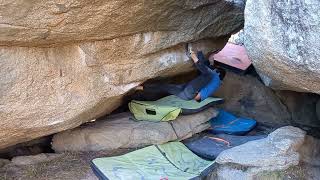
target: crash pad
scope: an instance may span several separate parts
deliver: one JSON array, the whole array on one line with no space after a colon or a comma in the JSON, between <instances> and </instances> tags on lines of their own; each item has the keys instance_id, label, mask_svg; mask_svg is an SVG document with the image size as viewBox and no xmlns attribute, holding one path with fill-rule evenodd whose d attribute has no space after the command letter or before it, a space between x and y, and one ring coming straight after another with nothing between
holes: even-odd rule
<instances>
[{"instance_id":1,"label":"crash pad","mask_svg":"<svg viewBox=\"0 0 320 180\"><path fill-rule=\"evenodd\" d=\"M192 152L180 142L171 142L166 144L149 146L126 154L121 156L100 158L92 159L92 168L95 173L100 179L119 180L132 180L141 179L145 180L162 179L178 180L193 179L193 178L206 176L214 166L214 161L203 160Z\"/></svg>"},{"instance_id":2,"label":"crash pad","mask_svg":"<svg viewBox=\"0 0 320 180\"><path fill-rule=\"evenodd\" d=\"M160 121L168 121L173 120L177 118L179 114L191 114L199 112L211 106L222 103L224 99L220 98L208 97L208 98L200 102L193 100L184 100L174 95L170 95L160 99L156 101L138 101L134 100L129 103L129 109L134 115L137 120Z\"/></svg>"},{"instance_id":3,"label":"crash pad","mask_svg":"<svg viewBox=\"0 0 320 180\"><path fill-rule=\"evenodd\" d=\"M243 135L247 133L253 129L256 125L256 121L252 119L240 117L237 117L230 113L223 110L219 110L219 114L215 117L210 120L211 127L211 131L216 134L223 133L228 134L239 135Z\"/></svg>"},{"instance_id":4,"label":"crash pad","mask_svg":"<svg viewBox=\"0 0 320 180\"><path fill-rule=\"evenodd\" d=\"M225 150L245 143L251 141L261 139L267 137L267 135L245 136L239 136L223 134L218 134L220 135L210 135L204 136L198 139L194 139L188 140L184 144L193 152L200 157L206 159L210 160L214 160L221 152Z\"/></svg>"},{"instance_id":5,"label":"crash pad","mask_svg":"<svg viewBox=\"0 0 320 180\"><path fill-rule=\"evenodd\" d=\"M225 47L219 52L215 54L210 55L209 58L210 60L215 62L215 64L217 64L232 70L234 70L238 72L246 71L252 63L251 62L247 54L246 50L244 46L238 45L231 43L227 43Z\"/></svg>"}]
</instances>

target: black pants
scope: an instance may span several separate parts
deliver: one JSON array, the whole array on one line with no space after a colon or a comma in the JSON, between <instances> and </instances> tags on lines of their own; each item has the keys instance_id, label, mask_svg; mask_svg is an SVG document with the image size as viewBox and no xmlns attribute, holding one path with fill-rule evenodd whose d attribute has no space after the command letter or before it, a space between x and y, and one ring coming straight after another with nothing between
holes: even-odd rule
<instances>
[{"instance_id":1,"label":"black pants","mask_svg":"<svg viewBox=\"0 0 320 180\"><path fill-rule=\"evenodd\" d=\"M165 92L180 97L181 99L188 100L194 99L195 97L202 87L206 86L211 79L211 75L213 70L209 68L210 64L208 60L206 60L202 52L200 51L196 53L199 60L197 63L195 63L196 68L200 71L201 75L200 75L186 84L156 84L146 85L144 86L144 90L148 92L158 93Z\"/></svg>"}]
</instances>

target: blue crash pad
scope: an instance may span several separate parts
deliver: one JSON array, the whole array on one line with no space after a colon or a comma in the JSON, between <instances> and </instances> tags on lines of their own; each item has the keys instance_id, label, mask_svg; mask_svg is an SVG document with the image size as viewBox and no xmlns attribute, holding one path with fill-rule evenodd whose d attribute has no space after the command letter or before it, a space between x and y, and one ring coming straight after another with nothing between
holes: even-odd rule
<instances>
[{"instance_id":1,"label":"blue crash pad","mask_svg":"<svg viewBox=\"0 0 320 180\"><path fill-rule=\"evenodd\" d=\"M200 157L209 160L213 160L223 151L250 141L261 139L267 137L267 135L245 136L239 136L223 134L218 134L220 135L215 135L205 136L198 139L194 140L193 139L185 141L184 144L193 152Z\"/></svg>"},{"instance_id":2,"label":"blue crash pad","mask_svg":"<svg viewBox=\"0 0 320 180\"><path fill-rule=\"evenodd\" d=\"M218 116L211 119L210 121L211 127L211 131L216 134L225 133L223 134L239 135L243 135L247 133L253 129L256 125L256 121L252 119L239 117L234 116L234 115L223 110L219 110L219 112Z\"/></svg>"}]
</instances>

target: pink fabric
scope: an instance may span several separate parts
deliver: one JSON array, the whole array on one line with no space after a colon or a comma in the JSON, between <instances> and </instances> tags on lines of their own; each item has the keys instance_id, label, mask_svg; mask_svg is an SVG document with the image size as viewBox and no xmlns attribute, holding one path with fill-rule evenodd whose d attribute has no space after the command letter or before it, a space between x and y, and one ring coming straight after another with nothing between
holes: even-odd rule
<instances>
[{"instance_id":1,"label":"pink fabric","mask_svg":"<svg viewBox=\"0 0 320 180\"><path fill-rule=\"evenodd\" d=\"M214 60L233 67L243 70L246 70L251 64L251 62L248 57L245 47L240 45L236 45L231 43L227 43L226 45L219 53L215 54L211 54L209 58L211 62L212 61Z\"/></svg>"}]
</instances>

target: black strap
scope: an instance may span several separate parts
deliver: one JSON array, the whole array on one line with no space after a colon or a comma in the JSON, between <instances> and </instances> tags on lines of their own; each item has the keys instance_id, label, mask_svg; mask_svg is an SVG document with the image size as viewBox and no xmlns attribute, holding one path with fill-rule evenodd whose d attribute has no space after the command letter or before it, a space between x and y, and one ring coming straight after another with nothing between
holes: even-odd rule
<instances>
[{"instance_id":1,"label":"black strap","mask_svg":"<svg viewBox=\"0 0 320 180\"><path fill-rule=\"evenodd\" d=\"M158 145L155 145L155 146L158 150L163 156L166 160L176 168L181 171L185 172L189 169L188 168L185 170L181 169L176 165L167 157L166 153L161 150Z\"/></svg>"},{"instance_id":2,"label":"black strap","mask_svg":"<svg viewBox=\"0 0 320 180\"><path fill-rule=\"evenodd\" d=\"M171 126L178 140L180 138L177 133L173 125L172 121L169 121L169 123Z\"/></svg>"}]
</instances>

